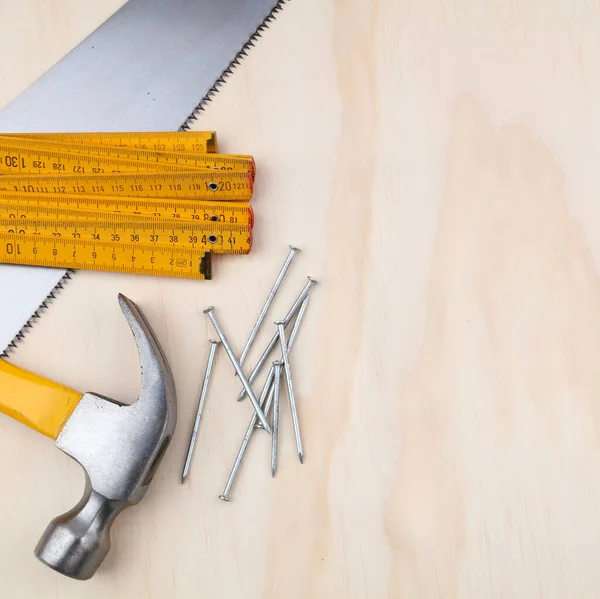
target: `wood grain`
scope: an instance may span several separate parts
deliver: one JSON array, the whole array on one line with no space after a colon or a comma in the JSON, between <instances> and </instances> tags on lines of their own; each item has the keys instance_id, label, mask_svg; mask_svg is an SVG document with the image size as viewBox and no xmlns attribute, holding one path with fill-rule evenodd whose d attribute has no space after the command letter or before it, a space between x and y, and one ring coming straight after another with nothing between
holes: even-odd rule
<instances>
[{"instance_id":1,"label":"wood grain","mask_svg":"<svg viewBox=\"0 0 600 599\"><path fill-rule=\"evenodd\" d=\"M11 360L81 390L90 389L123 400L134 399L140 385L135 347L115 301L119 290L137 301L154 327L172 364L179 395L179 430L154 484L143 503L121 516L113 530L113 548L100 573L85 586L60 577L36 562L31 551L49 519L75 504L84 486L80 468L40 437L6 418L0 420L1 527L0 576L5 597L88 597L409 598L595 598L599 596L600 506L600 234L600 125L595 108L600 103L600 10L585 1L530 1L304 0L291 2L199 118L197 127L217 130L223 151L252 153L257 161L255 248L249 257L218 257L210 284L79 272L15 352ZM297 463L289 414L283 402L281 464L274 481L269 472L269 437L254 438L228 505L218 499L252 408L235 403L238 384L224 355L218 355L190 482L182 488L178 481L212 330L200 311L211 303L239 352L290 244L302 247L271 314L280 318L310 273L319 279L293 359L305 451L305 465ZM48 18L41 9L9 7L35 22L65 20L73 3L61 2ZM256 350L272 331L270 324L261 334Z\"/></svg>"}]
</instances>

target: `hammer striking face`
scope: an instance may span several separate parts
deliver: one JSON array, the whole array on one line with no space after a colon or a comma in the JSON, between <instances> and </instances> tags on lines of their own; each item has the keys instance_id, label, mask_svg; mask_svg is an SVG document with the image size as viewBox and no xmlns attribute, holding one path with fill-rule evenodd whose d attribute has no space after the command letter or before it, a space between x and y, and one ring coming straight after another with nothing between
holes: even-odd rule
<instances>
[{"instance_id":1,"label":"hammer striking face","mask_svg":"<svg viewBox=\"0 0 600 599\"><path fill-rule=\"evenodd\" d=\"M130 406L93 393L80 394L0 360L0 410L56 440L56 445L82 465L86 474L86 484L83 497L75 507L51 522L36 547L36 556L50 567L65 575L82 580L91 578L110 549L110 528L117 515L124 509L139 502L147 490L174 432L176 421L176 396L171 371L153 332L139 308L130 300L119 294L119 303L133 333L138 348L142 377L141 392L138 400Z\"/></svg>"}]
</instances>

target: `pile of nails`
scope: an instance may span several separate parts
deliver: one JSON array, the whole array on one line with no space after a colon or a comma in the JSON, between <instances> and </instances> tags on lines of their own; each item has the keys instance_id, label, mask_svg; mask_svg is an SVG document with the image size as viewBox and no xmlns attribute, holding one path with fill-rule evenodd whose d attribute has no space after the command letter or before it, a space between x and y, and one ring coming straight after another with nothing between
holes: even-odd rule
<instances>
[{"instance_id":1,"label":"pile of nails","mask_svg":"<svg viewBox=\"0 0 600 599\"><path fill-rule=\"evenodd\" d=\"M239 402L247 396L253 405L254 413L249 423L223 492L218 498L229 502L232 488L251 437L256 428L261 428L271 435L271 474L275 476L277 465L277 454L279 430L279 412L281 381L283 375L289 401L298 458L303 463L303 448L289 357L307 308L311 289L318 281L310 277L283 319L275 321L276 330L249 376L244 373L243 365L275 297L295 256L300 250L294 246L290 246L290 251L279 273L263 307L255 323L239 358L235 354L214 312L214 306L207 307L204 312L212 324L219 340L212 340L196 414L181 478L182 485L186 481L188 476L203 409L205 402L217 347L221 345L228 356L242 385L242 389L237 397ZM273 361L258 399L252 385L277 346L281 349L279 358ZM292 324L290 335L286 330ZM271 425L267 419L271 412Z\"/></svg>"}]
</instances>

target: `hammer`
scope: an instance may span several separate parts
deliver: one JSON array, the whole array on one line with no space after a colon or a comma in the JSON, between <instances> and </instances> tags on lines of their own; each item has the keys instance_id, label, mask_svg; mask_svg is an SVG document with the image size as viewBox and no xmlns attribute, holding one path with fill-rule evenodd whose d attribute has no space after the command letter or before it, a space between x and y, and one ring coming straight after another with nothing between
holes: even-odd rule
<instances>
[{"instance_id":1,"label":"hammer","mask_svg":"<svg viewBox=\"0 0 600 599\"><path fill-rule=\"evenodd\" d=\"M65 575L83 581L93 576L110 549L110 528L116 517L126 508L139 502L145 494L175 430L177 413L175 388L170 368L154 334L138 306L123 295L119 295L119 304L135 338L141 367L141 392L137 401L129 406L91 392L82 394L0 360L0 410L41 433L55 439L57 447L77 461L84 469L86 477L83 498L72 509L52 520L36 546L35 554L44 564Z\"/></svg>"}]
</instances>

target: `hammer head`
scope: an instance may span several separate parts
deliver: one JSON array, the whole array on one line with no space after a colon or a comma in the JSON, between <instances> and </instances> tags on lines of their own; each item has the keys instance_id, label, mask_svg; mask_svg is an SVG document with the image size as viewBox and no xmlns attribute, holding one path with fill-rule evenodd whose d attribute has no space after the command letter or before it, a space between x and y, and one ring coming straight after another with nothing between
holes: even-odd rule
<instances>
[{"instance_id":1,"label":"hammer head","mask_svg":"<svg viewBox=\"0 0 600 599\"><path fill-rule=\"evenodd\" d=\"M119 303L133 333L138 349L142 380L140 398L130 406L93 393L85 393L56 440L56 445L82 465L86 475L85 491L81 501L70 511L54 519L49 525L36 547L36 556L50 567L65 575L82 580L91 578L102 562L110 548L110 528L117 515L124 509L139 502L145 494L172 437L176 426L176 397L172 374L156 338L141 311L131 300L119 294Z\"/></svg>"}]
</instances>

